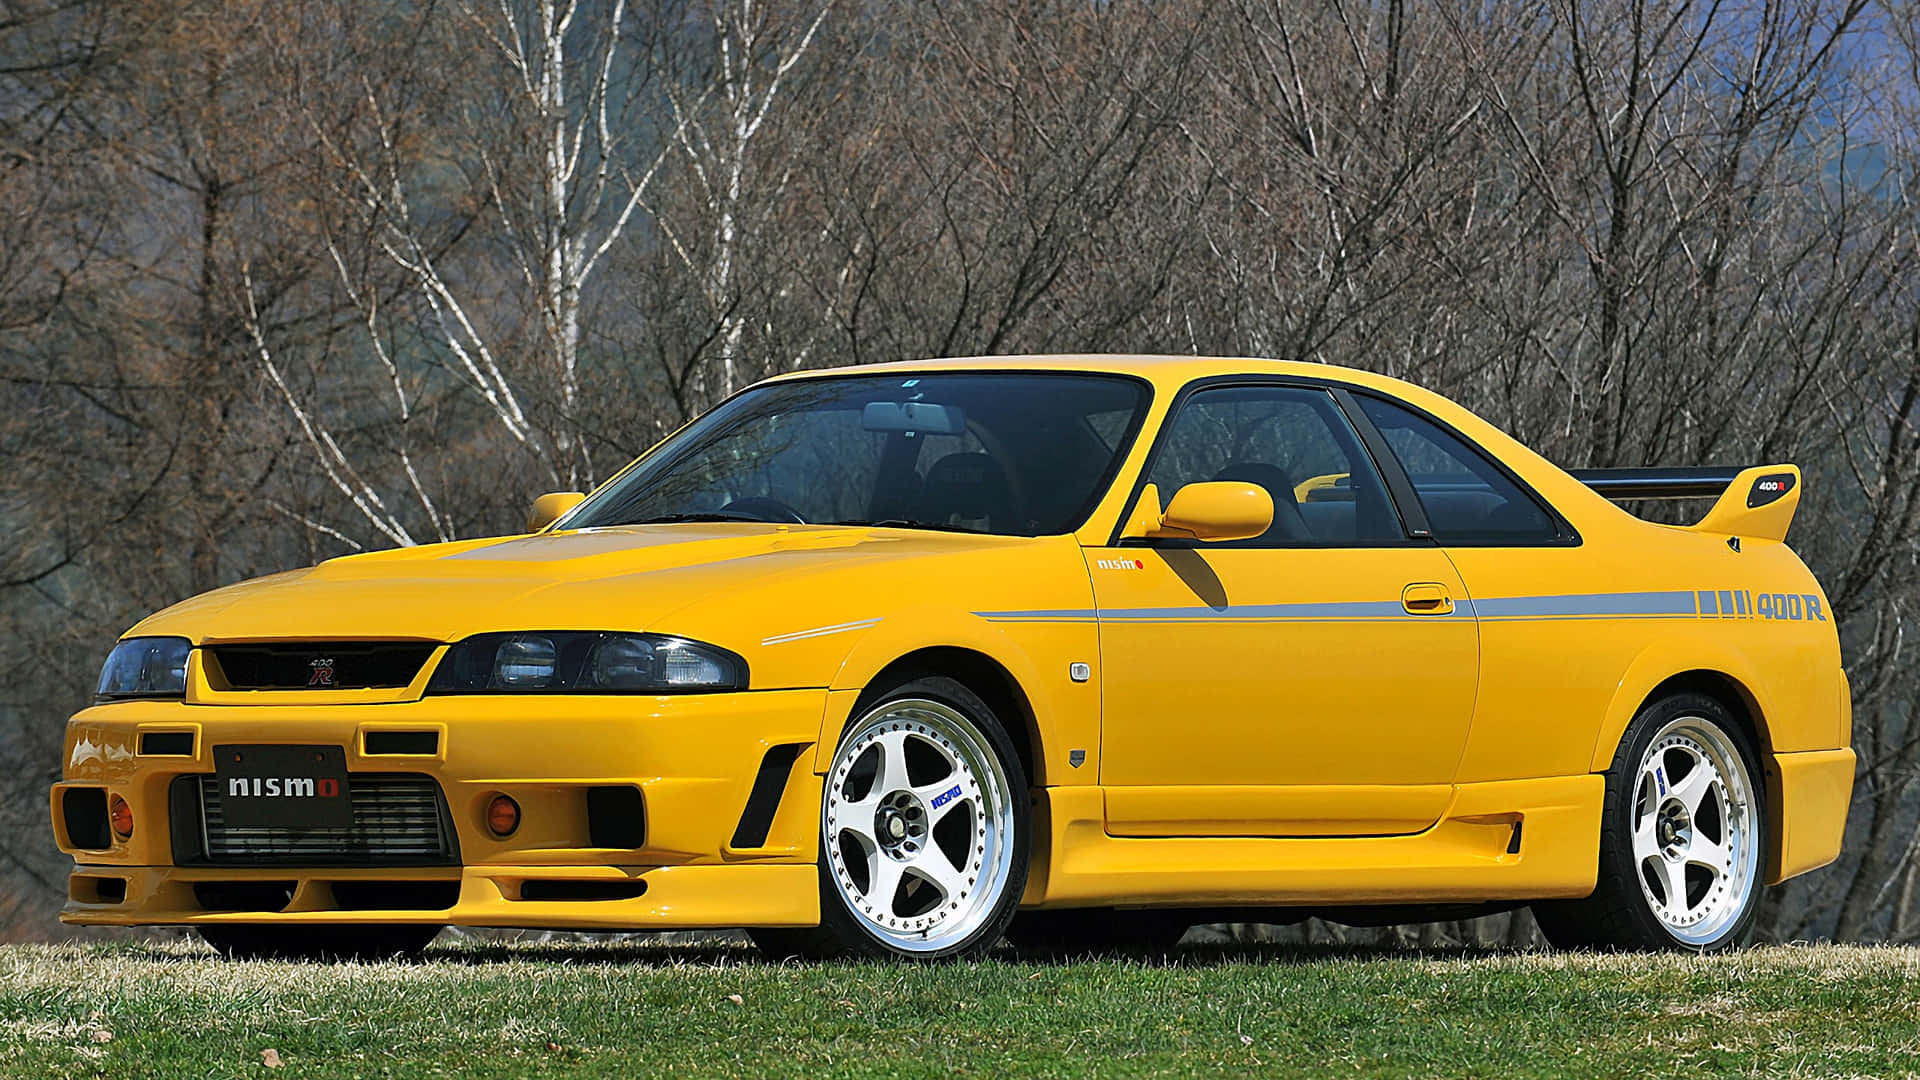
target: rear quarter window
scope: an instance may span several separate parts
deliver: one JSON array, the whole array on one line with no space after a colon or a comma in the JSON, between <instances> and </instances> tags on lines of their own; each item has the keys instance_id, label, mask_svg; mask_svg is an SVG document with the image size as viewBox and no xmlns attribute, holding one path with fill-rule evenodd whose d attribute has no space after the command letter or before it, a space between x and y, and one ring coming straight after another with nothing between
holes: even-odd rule
<instances>
[{"instance_id":1,"label":"rear quarter window","mask_svg":"<svg viewBox=\"0 0 1920 1080\"><path fill-rule=\"evenodd\" d=\"M1433 538L1441 542L1524 545L1555 543L1565 539L1559 523L1532 495L1512 480L1482 451L1459 436L1414 411L1372 396L1354 395L1404 470L1428 519Z\"/></svg>"}]
</instances>

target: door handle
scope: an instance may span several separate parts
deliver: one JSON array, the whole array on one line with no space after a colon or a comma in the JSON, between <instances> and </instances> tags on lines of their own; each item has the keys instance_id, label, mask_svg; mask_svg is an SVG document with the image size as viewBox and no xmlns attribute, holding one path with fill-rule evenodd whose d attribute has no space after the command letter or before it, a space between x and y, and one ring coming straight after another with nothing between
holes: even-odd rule
<instances>
[{"instance_id":1,"label":"door handle","mask_svg":"<svg viewBox=\"0 0 1920 1080\"><path fill-rule=\"evenodd\" d=\"M1445 615L1453 612L1454 603L1446 587L1438 583L1414 583L1405 587L1402 597L1403 609L1411 615Z\"/></svg>"}]
</instances>

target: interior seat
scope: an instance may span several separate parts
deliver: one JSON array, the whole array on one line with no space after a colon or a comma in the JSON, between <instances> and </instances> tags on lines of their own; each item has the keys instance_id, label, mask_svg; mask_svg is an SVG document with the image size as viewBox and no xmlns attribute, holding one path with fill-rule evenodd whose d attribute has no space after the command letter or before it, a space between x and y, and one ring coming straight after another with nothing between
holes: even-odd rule
<instances>
[{"instance_id":1,"label":"interior seat","mask_svg":"<svg viewBox=\"0 0 1920 1080\"><path fill-rule=\"evenodd\" d=\"M1010 487L1001 465L987 454L975 452L957 452L942 457L929 469L922 486L917 517L933 523L967 525L983 529L1016 530L1015 511Z\"/></svg>"}]
</instances>

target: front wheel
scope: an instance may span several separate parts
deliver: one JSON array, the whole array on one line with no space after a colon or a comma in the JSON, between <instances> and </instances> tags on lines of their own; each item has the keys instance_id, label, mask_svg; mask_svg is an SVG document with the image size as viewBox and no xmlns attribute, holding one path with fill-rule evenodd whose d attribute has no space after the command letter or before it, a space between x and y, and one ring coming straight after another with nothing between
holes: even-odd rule
<instances>
[{"instance_id":1,"label":"front wheel","mask_svg":"<svg viewBox=\"0 0 1920 1080\"><path fill-rule=\"evenodd\" d=\"M1757 759L1748 736L1722 703L1703 695L1681 692L1648 705L1630 727L1606 777L1597 885L1589 898L1534 904L1536 918L1548 941L1561 948L1681 949L1708 951L1740 946L1750 938L1764 880L1765 803L1758 781Z\"/></svg>"},{"instance_id":2,"label":"front wheel","mask_svg":"<svg viewBox=\"0 0 1920 1080\"><path fill-rule=\"evenodd\" d=\"M821 818L821 926L804 930L759 930L750 935L768 956L816 959L842 955L926 959L979 955L999 942L1024 892L1032 823L1026 775L1005 724L975 694L956 680L933 676L894 687L847 729L827 771Z\"/></svg>"}]
</instances>

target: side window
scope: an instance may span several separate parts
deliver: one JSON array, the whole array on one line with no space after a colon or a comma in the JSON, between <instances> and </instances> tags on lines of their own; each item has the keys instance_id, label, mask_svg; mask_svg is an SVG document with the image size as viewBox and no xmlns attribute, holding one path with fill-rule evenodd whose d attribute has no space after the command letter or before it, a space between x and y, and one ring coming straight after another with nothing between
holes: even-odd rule
<instances>
[{"instance_id":1,"label":"side window","mask_svg":"<svg viewBox=\"0 0 1920 1080\"><path fill-rule=\"evenodd\" d=\"M1222 480L1256 484L1268 491L1274 502L1274 522L1265 535L1242 543L1253 546L1342 544L1403 539L1403 533L1380 481L1349 423L1328 393L1304 387L1236 386L1205 390L1190 395L1170 422L1148 478L1166 502L1184 484Z\"/></svg>"},{"instance_id":2,"label":"side window","mask_svg":"<svg viewBox=\"0 0 1920 1080\"><path fill-rule=\"evenodd\" d=\"M1531 544L1551 542L1561 537L1558 525L1539 503L1510 479L1478 448L1415 412L1372 396L1354 395L1404 469L1429 520L1432 534L1437 541L1506 544Z\"/></svg>"}]
</instances>

